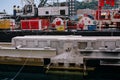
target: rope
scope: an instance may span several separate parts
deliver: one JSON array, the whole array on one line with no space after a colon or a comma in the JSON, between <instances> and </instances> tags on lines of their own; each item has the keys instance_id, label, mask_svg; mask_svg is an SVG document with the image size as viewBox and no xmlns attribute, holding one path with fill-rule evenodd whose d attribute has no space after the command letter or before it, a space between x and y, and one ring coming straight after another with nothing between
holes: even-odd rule
<instances>
[{"instance_id":1,"label":"rope","mask_svg":"<svg viewBox=\"0 0 120 80\"><path fill-rule=\"evenodd\" d=\"M21 72L29 59L30 58L27 58L22 66L16 74L11 80L15 80L16 78ZM31 51L32 53L32 50ZM30 55L29 54L29 56L30 56Z\"/></svg>"},{"instance_id":2,"label":"rope","mask_svg":"<svg viewBox=\"0 0 120 80\"><path fill-rule=\"evenodd\" d=\"M11 80L14 80L20 73L23 69L28 60L28 58L27 58L22 66L16 74Z\"/></svg>"}]
</instances>

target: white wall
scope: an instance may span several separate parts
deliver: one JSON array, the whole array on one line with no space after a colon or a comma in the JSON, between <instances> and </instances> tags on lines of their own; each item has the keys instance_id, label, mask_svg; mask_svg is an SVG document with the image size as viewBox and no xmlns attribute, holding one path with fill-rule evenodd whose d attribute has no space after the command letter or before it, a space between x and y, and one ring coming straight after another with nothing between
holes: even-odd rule
<instances>
[{"instance_id":1,"label":"white wall","mask_svg":"<svg viewBox=\"0 0 120 80\"><path fill-rule=\"evenodd\" d=\"M41 16L49 16L56 15L60 15L60 10L65 10L65 15L68 15L68 7L42 7L38 8L38 15ZM46 14L46 11L50 12L48 13L50 14Z\"/></svg>"}]
</instances>

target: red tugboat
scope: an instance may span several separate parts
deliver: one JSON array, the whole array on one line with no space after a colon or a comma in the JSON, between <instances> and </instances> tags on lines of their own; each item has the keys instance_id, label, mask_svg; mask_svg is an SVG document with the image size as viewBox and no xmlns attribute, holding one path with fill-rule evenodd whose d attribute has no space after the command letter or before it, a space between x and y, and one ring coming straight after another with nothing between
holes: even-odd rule
<instances>
[{"instance_id":1,"label":"red tugboat","mask_svg":"<svg viewBox=\"0 0 120 80\"><path fill-rule=\"evenodd\" d=\"M81 18L81 21L78 22L71 20L70 19L71 16L76 15L74 14L69 14L70 11L72 13L69 9L70 6L73 6L71 5L67 6L68 5L60 6L45 6L45 2L46 4L47 0L41 0L40 4L37 8L35 5L34 0L30 0L26 1L24 6L22 10L18 9L19 7L14 6L14 16L11 17L15 19L14 25L15 24L14 28L9 26L7 30L2 25L2 29L0 32L1 36L0 39L1 43L3 41L11 41L12 37L18 36L29 35L73 35L92 36L118 36L120 35L119 33L120 17L119 10L103 10L103 8L104 4L108 4L108 2L104 0L99 0L98 6L98 10L96 11L96 15L94 20L89 20L89 17L85 18L86 16L83 17L83 21ZM58 17L62 19L62 20L55 23L54 20ZM115 1L113 0L109 4L109 5L114 6ZM90 24L86 24L86 22L87 20L87 23L91 23ZM73 2L68 2L69 4ZM93 23L95 22L96 24L94 25ZM73 12L74 13L74 9ZM57 27L56 25L57 23ZM82 23L83 22L85 23Z\"/></svg>"}]
</instances>

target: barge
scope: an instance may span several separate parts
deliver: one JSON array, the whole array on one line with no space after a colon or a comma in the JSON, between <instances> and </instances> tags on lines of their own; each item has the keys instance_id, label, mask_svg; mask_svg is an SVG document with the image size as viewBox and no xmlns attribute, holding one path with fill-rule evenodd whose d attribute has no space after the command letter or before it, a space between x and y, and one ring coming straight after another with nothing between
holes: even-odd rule
<instances>
[{"instance_id":1,"label":"barge","mask_svg":"<svg viewBox=\"0 0 120 80\"><path fill-rule=\"evenodd\" d=\"M85 36L60 36L54 35L52 36L19 36L12 38L12 42L10 43L1 43L0 50L0 64L15 65L37 66L41 66L46 69L46 72L55 71L72 71L83 72L85 76L86 74L86 72L89 71L93 71L99 66L120 66L120 37L118 36L110 36L112 37L106 36L91 36L93 37Z\"/></svg>"}]
</instances>

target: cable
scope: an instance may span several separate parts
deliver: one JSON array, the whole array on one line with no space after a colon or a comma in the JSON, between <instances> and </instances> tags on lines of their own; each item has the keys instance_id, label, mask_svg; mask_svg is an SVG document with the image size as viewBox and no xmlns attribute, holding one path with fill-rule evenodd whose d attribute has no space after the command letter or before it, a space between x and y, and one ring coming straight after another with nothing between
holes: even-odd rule
<instances>
[{"instance_id":1,"label":"cable","mask_svg":"<svg viewBox=\"0 0 120 80\"><path fill-rule=\"evenodd\" d=\"M29 59L30 58L27 58L22 66L16 74L11 80L15 80L15 79L21 72ZM32 50L31 51L32 53ZM29 54L29 56L30 56L30 55Z\"/></svg>"},{"instance_id":2,"label":"cable","mask_svg":"<svg viewBox=\"0 0 120 80\"><path fill-rule=\"evenodd\" d=\"M28 60L28 58L27 58L22 66L16 74L11 80L14 80L20 73L23 69Z\"/></svg>"}]
</instances>

